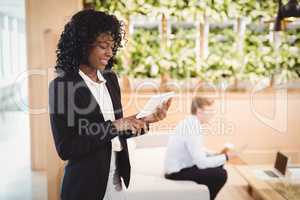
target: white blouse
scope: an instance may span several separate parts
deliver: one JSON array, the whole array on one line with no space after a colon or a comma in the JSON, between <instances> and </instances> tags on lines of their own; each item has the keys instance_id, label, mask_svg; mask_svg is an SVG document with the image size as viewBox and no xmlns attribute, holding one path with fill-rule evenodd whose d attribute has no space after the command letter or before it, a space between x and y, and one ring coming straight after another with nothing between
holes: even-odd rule
<instances>
[{"instance_id":1,"label":"white blouse","mask_svg":"<svg viewBox=\"0 0 300 200\"><path fill-rule=\"evenodd\" d=\"M87 85L91 92L95 98L100 108L103 115L105 121L109 120L114 121L115 119L113 106L109 92L106 86L106 81L99 70L97 70L97 74L98 78L101 82L101 83L94 82L93 80L80 70L79 69L79 73ZM122 189L122 182L120 177L116 168L116 155L117 151L121 151L122 147L120 142L119 137L115 137L112 141L112 149L109 178L108 181L105 195L103 200L122 200L126 199L124 192Z\"/></svg>"}]
</instances>

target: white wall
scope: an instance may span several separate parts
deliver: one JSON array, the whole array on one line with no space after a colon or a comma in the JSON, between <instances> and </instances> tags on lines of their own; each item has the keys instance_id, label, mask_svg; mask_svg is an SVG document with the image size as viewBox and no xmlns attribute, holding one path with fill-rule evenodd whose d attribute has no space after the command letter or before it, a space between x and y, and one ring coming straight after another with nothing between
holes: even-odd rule
<instances>
[{"instance_id":1,"label":"white wall","mask_svg":"<svg viewBox=\"0 0 300 200\"><path fill-rule=\"evenodd\" d=\"M27 80L16 79L25 72L27 68L26 59L26 47L25 14L25 0L1 0L0 3L0 87L1 93L0 98L1 100L0 109L3 110L17 109L18 110L22 109L19 102L27 104Z\"/></svg>"},{"instance_id":2,"label":"white wall","mask_svg":"<svg viewBox=\"0 0 300 200\"><path fill-rule=\"evenodd\" d=\"M10 16L19 18L24 19L25 17L25 0L1 0L0 3L0 12L4 13Z\"/></svg>"}]
</instances>

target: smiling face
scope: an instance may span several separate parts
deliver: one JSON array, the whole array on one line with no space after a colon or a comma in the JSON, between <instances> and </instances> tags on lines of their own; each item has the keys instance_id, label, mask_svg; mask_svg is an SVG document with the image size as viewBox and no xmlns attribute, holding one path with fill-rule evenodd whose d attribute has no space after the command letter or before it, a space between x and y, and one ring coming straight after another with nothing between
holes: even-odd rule
<instances>
[{"instance_id":1,"label":"smiling face","mask_svg":"<svg viewBox=\"0 0 300 200\"><path fill-rule=\"evenodd\" d=\"M92 67L100 70L103 71L111 58L113 55L113 49L114 41L110 34L106 33L101 33L96 39L94 43L91 46L91 47L88 58L89 64Z\"/></svg>"}]
</instances>

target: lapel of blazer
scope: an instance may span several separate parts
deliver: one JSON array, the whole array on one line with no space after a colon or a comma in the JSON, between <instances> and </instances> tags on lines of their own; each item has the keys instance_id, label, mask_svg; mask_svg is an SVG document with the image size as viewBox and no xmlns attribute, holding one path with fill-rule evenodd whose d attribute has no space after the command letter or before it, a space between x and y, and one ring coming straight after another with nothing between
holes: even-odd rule
<instances>
[{"instance_id":1,"label":"lapel of blazer","mask_svg":"<svg viewBox=\"0 0 300 200\"><path fill-rule=\"evenodd\" d=\"M83 84L83 86L79 89L76 91L82 101L85 101L86 105L90 103L96 104L96 109L98 115L99 113L99 119L102 119L104 122L104 118L100 107L85 82L79 74L75 74L73 78L74 82L74 85L79 84ZM114 109L115 119L119 119L123 117L122 107L121 104L121 100L118 94L118 91L115 90L118 89L113 87L115 87L113 81L110 77L109 72L108 73L104 73L103 76L106 80L106 86L110 95ZM121 143L124 148L127 149L126 139L122 138L124 137L119 137Z\"/></svg>"},{"instance_id":2,"label":"lapel of blazer","mask_svg":"<svg viewBox=\"0 0 300 200\"><path fill-rule=\"evenodd\" d=\"M112 78L110 78L110 71L107 71L109 72L103 74L104 78L108 81L106 81L106 85L111 97L112 102L114 109L115 119L119 119L123 117L122 107L121 102L121 98L118 94L117 87L116 89L115 84L119 84L118 83L114 83ZM122 137L119 137L120 142L124 149L127 149L127 146L126 139Z\"/></svg>"},{"instance_id":3,"label":"lapel of blazer","mask_svg":"<svg viewBox=\"0 0 300 200\"><path fill-rule=\"evenodd\" d=\"M119 119L123 117L121 102L121 99L119 95L118 94L117 88L115 88L115 84L110 76L111 76L110 74L111 72L109 71L105 73L103 73L103 76L106 80L106 86L109 92L113 106L114 109L115 119Z\"/></svg>"},{"instance_id":4,"label":"lapel of blazer","mask_svg":"<svg viewBox=\"0 0 300 200\"><path fill-rule=\"evenodd\" d=\"M75 92L81 97L79 98L85 101L86 105L91 104L96 105L95 109L97 110L97 114L98 112L103 120L104 120L103 113L102 115L101 109L97 102L95 98L92 94L87 85L81 76L78 73L74 75L73 79L74 81L74 85L78 84L82 84L82 87ZM115 119L118 119L122 117L123 113L122 114L121 100L118 94L117 93L116 88L114 88L114 84L111 79L108 73L104 73L103 76L106 80L106 86L110 95L113 106L115 117Z\"/></svg>"},{"instance_id":5,"label":"lapel of blazer","mask_svg":"<svg viewBox=\"0 0 300 200\"><path fill-rule=\"evenodd\" d=\"M93 104L94 108L92 112L96 112L98 116L99 113L99 120L100 118L103 122L104 120L104 118L99 105L98 105L97 101L90 90L85 82L81 76L77 73L78 74L73 75L73 80L74 86L80 88L77 88L76 93L80 97L79 99L85 103L83 104L88 106ZM75 85L80 84L77 86Z\"/></svg>"}]
</instances>

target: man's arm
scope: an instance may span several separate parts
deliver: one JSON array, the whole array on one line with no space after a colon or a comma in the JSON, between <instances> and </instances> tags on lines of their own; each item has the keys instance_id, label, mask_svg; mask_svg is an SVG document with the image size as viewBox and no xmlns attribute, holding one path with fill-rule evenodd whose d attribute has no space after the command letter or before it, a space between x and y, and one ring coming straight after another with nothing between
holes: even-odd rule
<instances>
[{"instance_id":1,"label":"man's arm","mask_svg":"<svg viewBox=\"0 0 300 200\"><path fill-rule=\"evenodd\" d=\"M185 142L189 152L191 154L193 161L198 168L201 169L211 168L218 167L224 165L226 161L226 157L225 154L223 154L212 156L207 156L207 154L202 148L202 138L197 136L186 136L189 138L186 138Z\"/></svg>"},{"instance_id":2,"label":"man's arm","mask_svg":"<svg viewBox=\"0 0 300 200\"><path fill-rule=\"evenodd\" d=\"M226 160L226 158L225 154L212 156L208 156L203 145L203 141L202 128L200 124L197 119L193 118L190 118L192 119L186 121L186 124L182 125L177 131L184 133L184 132L188 132L185 137L185 144L192 158L195 165L200 169L211 168L218 167L225 164Z\"/></svg>"}]
</instances>

